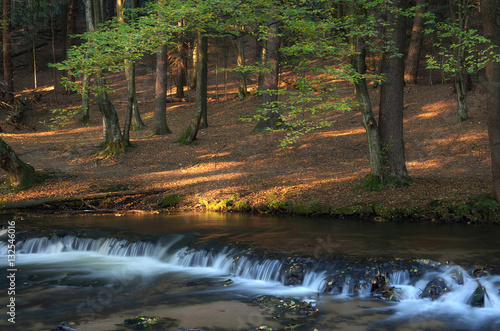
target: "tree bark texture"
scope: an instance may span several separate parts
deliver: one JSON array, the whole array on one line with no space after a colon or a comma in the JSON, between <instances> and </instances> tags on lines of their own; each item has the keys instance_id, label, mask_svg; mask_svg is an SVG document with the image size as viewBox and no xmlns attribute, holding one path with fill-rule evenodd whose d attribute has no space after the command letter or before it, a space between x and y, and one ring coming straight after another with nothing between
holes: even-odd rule
<instances>
[{"instance_id":1,"label":"tree bark texture","mask_svg":"<svg viewBox=\"0 0 500 331\"><path fill-rule=\"evenodd\" d=\"M3 88L5 93L5 101L8 103L12 103L14 100L14 89L13 70L12 59L11 52L12 54L11 35L11 0L3 0L3 13L2 18L3 22L2 41L3 58L4 80L4 84Z\"/></svg>"},{"instance_id":2,"label":"tree bark texture","mask_svg":"<svg viewBox=\"0 0 500 331\"><path fill-rule=\"evenodd\" d=\"M158 135L163 135L172 133L167 124L166 115L166 104L167 82L167 68L168 52L167 45L162 45L160 49L157 54L156 71L155 78L156 76L155 91L155 101L153 130L153 134Z\"/></svg>"},{"instance_id":3,"label":"tree bark texture","mask_svg":"<svg viewBox=\"0 0 500 331\"><path fill-rule=\"evenodd\" d=\"M415 14L411 36L410 44L408 50L408 54L406 60L405 68L404 81L408 84L417 84L419 62L422 45L423 38L422 33L424 20L422 16L424 12L424 8L423 6L426 2L426 0L417 0L416 4L418 7Z\"/></svg>"},{"instance_id":4,"label":"tree bark texture","mask_svg":"<svg viewBox=\"0 0 500 331\"><path fill-rule=\"evenodd\" d=\"M495 200L500 203L500 62L489 61L486 65L486 72L488 88L488 98L487 105L489 144L490 142L493 192ZM500 45L500 26L497 19L500 5L500 0L481 0L481 15L485 36L491 40L493 45Z\"/></svg>"},{"instance_id":5,"label":"tree bark texture","mask_svg":"<svg viewBox=\"0 0 500 331\"><path fill-rule=\"evenodd\" d=\"M270 25L270 30L266 45L266 57L265 66L269 68L269 72L264 73L262 84L262 107L265 112L264 117L260 119L254 128L254 131L262 131L268 128L276 128L280 118L278 102L278 91L279 69L279 49L281 42L281 37L279 33L280 22L273 21Z\"/></svg>"},{"instance_id":6,"label":"tree bark texture","mask_svg":"<svg viewBox=\"0 0 500 331\"><path fill-rule=\"evenodd\" d=\"M33 182L40 181L42 178L42 176L36 172L34 168L30 165L22 161L14 151L4 140L0 138L0 166L3 170L7 172L9 177L9 181L12 186L23 189L31 186Z\"/></svg>"},{"instance_id":7,"label":"tree bark texture","mask_svg":"<svg viewBox=\"0 0 500 331\"><path fill-rule=\"evenodd\" d=\"M386 81L382 83L380 94L379 127L384 159L384 162L387 166L388 175L399 182L406 183L408 179L408 174L405 163L405 156L403 134L403 111L404 105L403 101L404 93L404 57L387 53L383 55L382 71L386 76ZM406 37L405 28L405 21L403 16L389 13L388 18L390 26L394 29L391 36L394 41L398 53L404 54ZM403 1L395 1L395 6L401 6Z\"/></svg>"}]
</instances>

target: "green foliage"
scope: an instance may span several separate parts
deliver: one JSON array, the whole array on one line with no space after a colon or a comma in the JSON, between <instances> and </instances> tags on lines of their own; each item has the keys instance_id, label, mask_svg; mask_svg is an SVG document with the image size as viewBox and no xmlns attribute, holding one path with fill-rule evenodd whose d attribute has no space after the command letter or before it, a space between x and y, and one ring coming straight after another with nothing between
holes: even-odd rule
<instances>
[{"instance_id":1,"label":"green foliage","mask_svg":"<svg viewBox=\"0 0 500 331\"><path fill-rule=\"evenodd\" d=\"M178 204L182 201L182 196L178 194L170 194L163 197L159 205L163 208L173 207Z\"/></svg>"},{"instance_id":2,"label":"green foliage","mask_svg":"<svg viewBox=\"0 0 500 331\"><path fill-rule=\"evenodd\" d=\"M80 107L74 107L76 108L68 109L51 109L50 111L53 115L50 120L50 123L47 123L43 122L43 124L45 124L49 126L51 130L55 130L61 128L62 128L68 124L70 120L72 120L74 116L78 114L80 111Z\"/></svg>"}]
</instances>

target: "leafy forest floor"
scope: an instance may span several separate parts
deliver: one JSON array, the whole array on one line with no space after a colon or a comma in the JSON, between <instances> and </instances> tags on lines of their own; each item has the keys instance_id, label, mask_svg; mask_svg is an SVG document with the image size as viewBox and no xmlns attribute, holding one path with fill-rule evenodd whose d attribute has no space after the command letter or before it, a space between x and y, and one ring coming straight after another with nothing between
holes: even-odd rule
<instances>
[{"instance_id":1,"label":"leafy forest floor","mask_svg":"<svg viewBox=\"0 0 500 331\"><path fill-rule=\"evenodd\" d=\"M490 157L485 109L485 89L478 77L470 96L470 120L457 124L456 97L451 84L429 83L427 78L419 80L422 84L406 88L404 118L406 157L408 171L413 181L409 186L387 188L377 191L367 191L358 186L369 171L367 140L359 111L331 113L332 126L304 136L293 146L277 148L284 132L252 133L254 124L238 120L259 108L259 97L251 96L243 102L237 99L235 78L228 81L225 96L222 73L218 75L219 102L216 97L215 66L209 66L209 92L208 115L209 127L200 131L196 144L190 146L173 143L185 131L194 111L195 101L167 104L167 122L173 133L165 136L151 136L154 104L154 64L138 66L137 88L140 111L147 129L131 132L132 147L124 154L111 158L98 158L94 152L102 140L101 117L95 105L91 106L91 126L77 123L78 115L72 117L51 112L52 109L76 109L82 100L78 94L65 94L61 87L53 90L53 69L42 66L37 75L39 89L33 89L33 75L29 73L29 56L15 57L15 88L31 101L21 125L0 124L3 131L0 135L19 155L21 159L50 176L47 180L24 191L11 190L5 183L0 190L0 202L6 203L30 199L123 190L165 189L164 193L146 197L139 202L131 202L128 208L145 209L156 207L164 196L175 194L182 196L179 208L200 208L208 205L213 209L224 209L236 206L240 209L267 210L271 207L284 210L293 206L323 206L334 207L376 205L386 208L415 208L428 205L433 199L443 199L456 203L465 201L472 196L488 194L491 190ZM122 75L109 76L117 92L110 95L123 121L126 104L125 82ZM39 62L51 62L48 47L46 56L41 49ZM372 89L375 112L378 106L378 89ZM347 96L353 93L353 87L346 83L342 90ZM256 90L256 79L250 79L249 90ZM115 198L114 203L126 205L126 198ZM282 89L291 87L281 82ZM2 173L0 180L8 178Z\"/></svg>"}]
</instances>

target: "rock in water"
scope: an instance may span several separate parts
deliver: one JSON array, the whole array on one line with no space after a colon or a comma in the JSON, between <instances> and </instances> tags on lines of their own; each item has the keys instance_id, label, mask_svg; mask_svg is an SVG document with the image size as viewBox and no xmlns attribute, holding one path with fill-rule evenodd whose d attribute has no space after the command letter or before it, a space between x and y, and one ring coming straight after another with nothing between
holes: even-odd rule
<instances>
[{"instance_id":1,"label":"rock in water","mask_svg":"<svg viewBox=\"0 0 500 331\"><path fill-rule=\"evenodd\" d=\"M437 299L442 295L450 291L450 289L446 283L443 279L444 278L437 278L432 280L428 283L420 296L420 298L429 298L433 301Z\"/></svg>"},{"instance_id":2,"label":"rock in water","mask_svg":"<svg viewBox=\"0 0 500 331\"><path fill-rule=\"evenodd\" d=\"M485 297L487 294L485 287L480 284L479 283L475 290L471 299L470 305L473 307L484 307L485 301Z\"/></svg>"}]
</instances>

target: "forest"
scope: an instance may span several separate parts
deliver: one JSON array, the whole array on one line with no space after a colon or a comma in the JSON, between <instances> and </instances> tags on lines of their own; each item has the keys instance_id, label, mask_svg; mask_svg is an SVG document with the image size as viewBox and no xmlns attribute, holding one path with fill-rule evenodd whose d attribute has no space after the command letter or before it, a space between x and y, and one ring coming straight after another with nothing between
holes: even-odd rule
<instances>
[{"instance_id":1,"label":"forest","mask_svg":"<svg viewBox=\"0 0 500 331\"><path fill-rule=\"evenodd\" d=\"M269 212L314 215L359 215L382 220L410 217L439 221L500 222L500 43L499 0L280 0L160 0L156 1L120 0L17 0L2 2L2 72L0 118L0 157L4 183L0 188L0 209L44 207L50 210L139 211L174 208Z\"/></svg>"}]
</instances>

